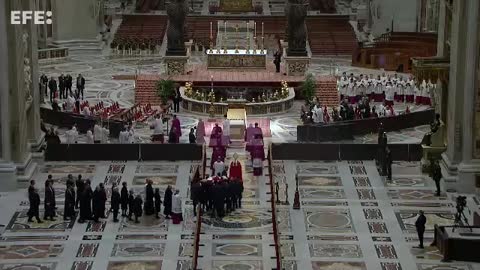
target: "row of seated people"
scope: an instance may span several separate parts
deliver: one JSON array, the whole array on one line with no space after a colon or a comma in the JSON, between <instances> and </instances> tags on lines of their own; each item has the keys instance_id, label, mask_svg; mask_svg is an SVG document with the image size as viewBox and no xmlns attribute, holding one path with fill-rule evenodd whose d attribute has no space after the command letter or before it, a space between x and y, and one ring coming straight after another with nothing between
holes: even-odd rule
<instances>
[{"instance_id":1,"label":"row of seated people","mask_svg":"<svg viewBox=\"0 0 480 270\"><path fill-rule=\"evenodd\" d=\"M159 39L150 38L146 38L142 39L138 38L132 38L130 39L115 39L110 43L110 47L115 54L122 55L141 55L154 54L158 51L158 47L160 47L163 41Z\"/></svg>"},{"instance_id":2,"label":"row of seated people","mask_svg":"<svg viewBox=\"0 0 480 270\"><path fill-rule=\"evenodd\" d=\"M352 73L348 77L345 72L337 83L337 88L340 94L341 99L346 98L353 104L359 101L361 96L365 94L369 96L370 100L377 102L386 102L387 105L394 105L394 101L399 102L414 103L418 105L431 105L430 93L434 91L437 86L430 81L428 83L424 80L418 86L418 83L413 76L407 77L400 76L396 73L393 75L383 73L375 78L373 75L362 75L356 76Z\"/></svg>"},{"instance_id":3,"label":"row of seated people","mask_svg":"<svg viewBox=\"0 0 480 270\"><path fill-rule=\"evenodd\" d=\"M302 107L301 116L303 123L316 123L325 124L333 122L357 120L363 119L383 117L388 117L398 115L393 106L385 103L375 106L377 105L371 105L368 96L362 95L360 101L355 104L350 103L347 98L343 99L338 109L335 107L331 108L330 112L326 106L321 106L320 102L318 101L311 106L310 110L306 110L306 108ZM408 105L404 113L410 113L410 109Z\"/></svg>"}]
</instances>

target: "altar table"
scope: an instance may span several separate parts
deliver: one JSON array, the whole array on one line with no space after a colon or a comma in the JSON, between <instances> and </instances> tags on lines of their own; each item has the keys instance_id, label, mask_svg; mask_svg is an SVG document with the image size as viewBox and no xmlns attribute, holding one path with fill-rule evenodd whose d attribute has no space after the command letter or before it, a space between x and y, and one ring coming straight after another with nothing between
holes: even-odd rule
<instances>
[{"instance_id":1,"label":"altar table","mask_svg":"<svg viewBox=\"0 0 480 270\"><path fill-rule=\"evenodd\" d=\"M207 50L207 69L217 69L240 68L251 68L266 69L266 61L267 51L255 50L248 50L248 54L246 50L239 50L236 52L232 49L226 51L226 54L223 50L217 51L217 49L211 50L213 51Z\"/></svg>"}]
</instances>

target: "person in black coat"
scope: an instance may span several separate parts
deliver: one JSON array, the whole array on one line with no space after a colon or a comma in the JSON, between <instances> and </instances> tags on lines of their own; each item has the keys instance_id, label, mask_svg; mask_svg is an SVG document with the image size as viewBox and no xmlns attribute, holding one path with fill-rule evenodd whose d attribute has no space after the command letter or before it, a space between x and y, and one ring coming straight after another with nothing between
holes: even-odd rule
<instances>
[{"instance_id":1,"label":"person in black coat","mask_svg":"<svg viewBox=\"0 0 480 270\"><path fill-rule=\"evenodd\" d=\"M69 182L66 189L65 194L64 213L64 220L75 219L75 205L76 201L74 185L73 183Z\"/></svg>"},{"instance_id":2,"label":"person in black coat","mask_svg":"<svg viewBox=\"0 0 480 270\"><path fill-rule=\"evenodd\" d=\"M111 199L111 209L113 213L113 220L114 222L118 222L118 215L120 206L121 196L119 192L117 187L115 187L112 192Z\"/></svg>"},{"instance_id":3,"label":"person in black coat","mask_svg":"<svg viewBox=\"0 0 480 270\"><path fill-rule=\"evenodd\" d=\"M392 163L393 163L391 151L388 147L386 147L385 154L385 159L384 164L385 162L385 168L386 172L387 180L391 181L392 179Z\"/></svg>"},{"instance_id":4,"label":"person in black coat","mask_svg":"<svg viewBox=\"0 0 480 270\"><path fill-rule=\"evenodd\" d=\"M280 71L281 58L282 54L281 52L277 50L274 54L274 59L273 63L275 64L276 69L276 73L279 73Z\"/></svg>"},{"instance_id":5,"label":"person in black coat","mask_svg":"<svg viewBox=\"0 0 480 270\"><path fill-rule=\"evenodd\" d=\"M419 215L415 223L415 225L420 243L418 247L419 248L423 249L424 248L423 243L424 234L425 230L426 218L423 211L421 209L419 212Z\"/></svg>"},{"instance_id":6,"label":"person in black coat","mask_svg":"<svg viewBox=\"0 0 480 270\"><path fill-rule=\"evenodd\" d=\"M80 198L83 192L85 187L85 183L83 179L82 180L82 175L79 174L77 179L75 182L75 183L77 190L75 205L75 209L76 207L78 209L80 201Z\"/></svg>"},{"instance_id":7,"label":"person in black coat","mask_svg":"<svg viewBox=\"0 0 480 270\"><path fill-rule=\"evenodd\" d=\"M220 183L216 183L212 188L213 197L214 211L212 211L212 217L215 217L215 213L216 211L216 215L220 218L224 217L225 196L224 189Z\"/></svg>"},{"instance_id":8,"label":"person in black coat","mask_svg":"<svg viewBox=\"0 0 480 270\"><path fill-rule=\"evenodd\" d=\"M177 87L175 93L173 100L174 106L174 112L177 113L179 112L180 104L180 103L182 99L181 94L179 88L180 87Z\"/></svg>"},{"instance_id":9,"label":"person in black coat","mask_svg":"<svg viewBox=\"0 0 480 270\"><path fill-rule=\"evenodd\" d=\"M139 223L139 222L138 218L142 216L142 207L143 201L140 194L138 194L135 198L133 203L133 207L135 218L135 223Z\"/></svg>"},{"instance_id":10,"label":"person in black coat","mask_svg":"<svg viewBox=\"0 0 480 270\"><path fill-rule=\"evenodd\" d=\"M32 218L35 217L38 223L42 223L43 222L39 217L40 196L38 193L37 189L35 187L35 181L31 179L30 184L30 185L28 189L29 209L27 213L28 218L28 222L33 222Z\"/></svg>"},{"instance_id":11,"label":"person in black coat","mask_svg":"<svg viewBox=\"0 0 480 270\"><path fill-rule=\"evenodd\" d=\"M45 211L44 212L44 218L46 221L49 217L51 221L55 221L54 216L55 218L55 194L52 185L53 182L50 180L51 176L49 176L49 178L45 183L45 188L44 207Z\"/></svg>"},{"instance_id":12,"label":"person in black coat","mask_svg":"<svg viewBox=\"0 0 480 270\"><path fill-rule=\"evenodd\" d=\"M128 202L128 198L129 196L126 182L123 182L122 185L120 201L121 205L122 213L122 217L123 217L127 216Z\"/></svg>"},{"instance_id":13,"label":"person in black coat","mask_svg":"<svg viewBox=\"0 0 480 270\"><path fill-rule=\"evenodd\" d=\"M57 83L53 77L51 77L50 81L48 83L48 87L50 91L50 102L53 103L53 101L55 98L55 97L57 90Z\"/></svg>"},{"instance_id":14,"label":"person in black coat","mask_svg":"<svg viewBox=\"0 0 480 270\"><path fill-rule=\"evenodd\" d=\"M133 190L131 190L129 191L128 202L128 206L129 210L128 214L128 218L131 222L132 219L132 216L134 212L134 202L135 198Z\"/></svg>"},{"instance_id":15,"label":"person in black coat","mask_svg":"<svg viewBox=\"0 0 480 270\"><path fill-rule=\"evenodd\" d=\"M66 89L65 78L63 74L61 74L58 78L58 86L60 91L59 93L59 97L60 99L64 99L68 97L67 96L65 89Z\"/></svg>"},{"instance_id":16,"label":"person in black coat","mask_svg":"<svg viewBox=\"0 0 480 270\"><path fill-rule=\"evenodd\" d=\"M192 200L193 204L193 210L194 216L196 216L197 210L197 205L200 201L200 199L202 191L202 186L200 182L201 181L193 181L191 184L191 190L190 199Z\"/></svg>"},{"instance_id":17,"label":"person in black coat","mask_svg":"<svg viewBox=\"0 0 480 270\"><path fill-rule=\"evenodd\" d=\"M78 94L80 97L80 93L81 95L82 101L84 98L84 92L85 84L85 80L81 74L80 73L76 79L76 86L78 90Z\"/></svg>"},{"instance_id":18,"label":"person in black coat","mask_svg":"<svg viewBox=\"0 0 480 270\"><path fill-rule=\"evenodd\" d=\"M93 214L93 219L95 222L99 222L99 218L103 218L104 214L103 212L102 214L102 206L101 208L102 198L101 190L100 186L97 186L93 192L92 204Z\"/></svg>"},{"instance_id":19,"label":"person in black coat","mask_svg":"<svg viewBox=\"0 0 480 270\"><path fill-rule=\"evenodd\" d=\"M67 90L70 95L73 95L72 91L73 79L71 75L69 74L67 74L65 78L65 82L66 92Z\"/></svg>"},{"instance_id":20,"label":"person in black coat","mask_svg":"<svg viewBox=\"0 0 480 270\"><path fill-rule=\"evenodd\" d=\"M152 186L152 182L149 178L147 181L147 183L145 189L145 203L144 207L145 215L150 216L148 215L153 215L155 211L154 206L154 191Z\"/></svg>"},{"instance_id":21,"label":"person in black coat","mask_svg":"<svg viewBox=\"0 0 480 270\"><path fill-rule=\"evenodd\" d=\"M167 188L165 191L163 205L164 203L164 214L168 220L170 217L172 209L172 197L173 195L172 188L169 184Z\"/></svg>"},{"instance_id":22,"label":"person in black coat","mask_svg":"<svg viewBox=\"0 0 480 270\"><path fill-rule=\"evenodd\" d=\"M162 202L159 188L157 188L156 187L154 196L155 210L155 215L157 219L160 218L159 214L161 210L161 204Z\"/></svg>"},{"instance_id":23,"label":"person in black coat","mask_svg":"<svg viewBox=\"0 0 480 270\"><path fill-rule=\"evenodd\" d=\"M99 184L100 190L100 210L102 214L100 217L102 218L106 218L105 211L106 213L107 192L106 194L106 192L105 187L103 183L101 183Z\"/></svg>"},{"instance_id":24,"label":"person in black coat","mask_svg":"<svg viewBox=\"0 0 480 270\"><path fill-rule=\"evenodd\" d=\"M194 128L191 128L189 135L189 143L194 144L196 143L195 130Z\"/></svg>"},{"instance_id":25,"label":"person in black coat","mask_svg":"<svg viewBox=\"0 0 480 270\"><path fill-rule=\"evenodd\" d=\"M85 183L84 189L82 193L81 192L80 203L80 214L79 223L83 223L86 220L91 220L92 218L92 204L93 192L91 187L91 183L88 179Z\"/></svg>"},{"instance_id":26,"label":"person in black coat","mask_svg":"<svg viewBox=\"0 0 480 270\"><path fill-rule=\"evenodd\" d=\"M438 162L438 160L431 160L431 176L434 181L436 185L436 196L440 196L441 194L441 190L440 183L442 176L441 168Z\"/></svg>"}]
</instances>

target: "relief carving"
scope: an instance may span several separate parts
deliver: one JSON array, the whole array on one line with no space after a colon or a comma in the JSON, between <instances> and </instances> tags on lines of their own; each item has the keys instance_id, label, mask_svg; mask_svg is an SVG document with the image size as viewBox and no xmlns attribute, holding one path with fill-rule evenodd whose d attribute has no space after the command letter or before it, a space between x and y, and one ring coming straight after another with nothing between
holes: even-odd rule
<instances>
[{"instance_id":1,"label":"relief carving","mask_svg":"<svg viewBox=\"0 0 480 270\"><path fill-rule=\"evenodd\" d=\"M26 107L28 108L32 101L33 100L32 95L32 82L31 61L29 55L29 36L27 32L24 32L22 36L23 50L23 57L24 55L23 64L24 89Z\"/></svg>"}]
</instances>

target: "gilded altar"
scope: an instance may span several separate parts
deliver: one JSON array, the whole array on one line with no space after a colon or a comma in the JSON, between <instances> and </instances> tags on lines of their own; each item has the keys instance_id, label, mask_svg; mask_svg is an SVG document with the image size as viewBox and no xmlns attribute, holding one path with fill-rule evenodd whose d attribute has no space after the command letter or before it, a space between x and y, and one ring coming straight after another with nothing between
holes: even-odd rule
<instances>
[{"instance_id":1,"label":"gilded altar","mask_svg":"<svg viewBox=\"0 0 480 270\"><path fill-rule=\"evenodd\" d=\"M246 50L218 50L207 51L207 67L210 69L220 69L241 68L245 68L266 69L267 50L264 50Z\"/></svg>"}]
</instances>

